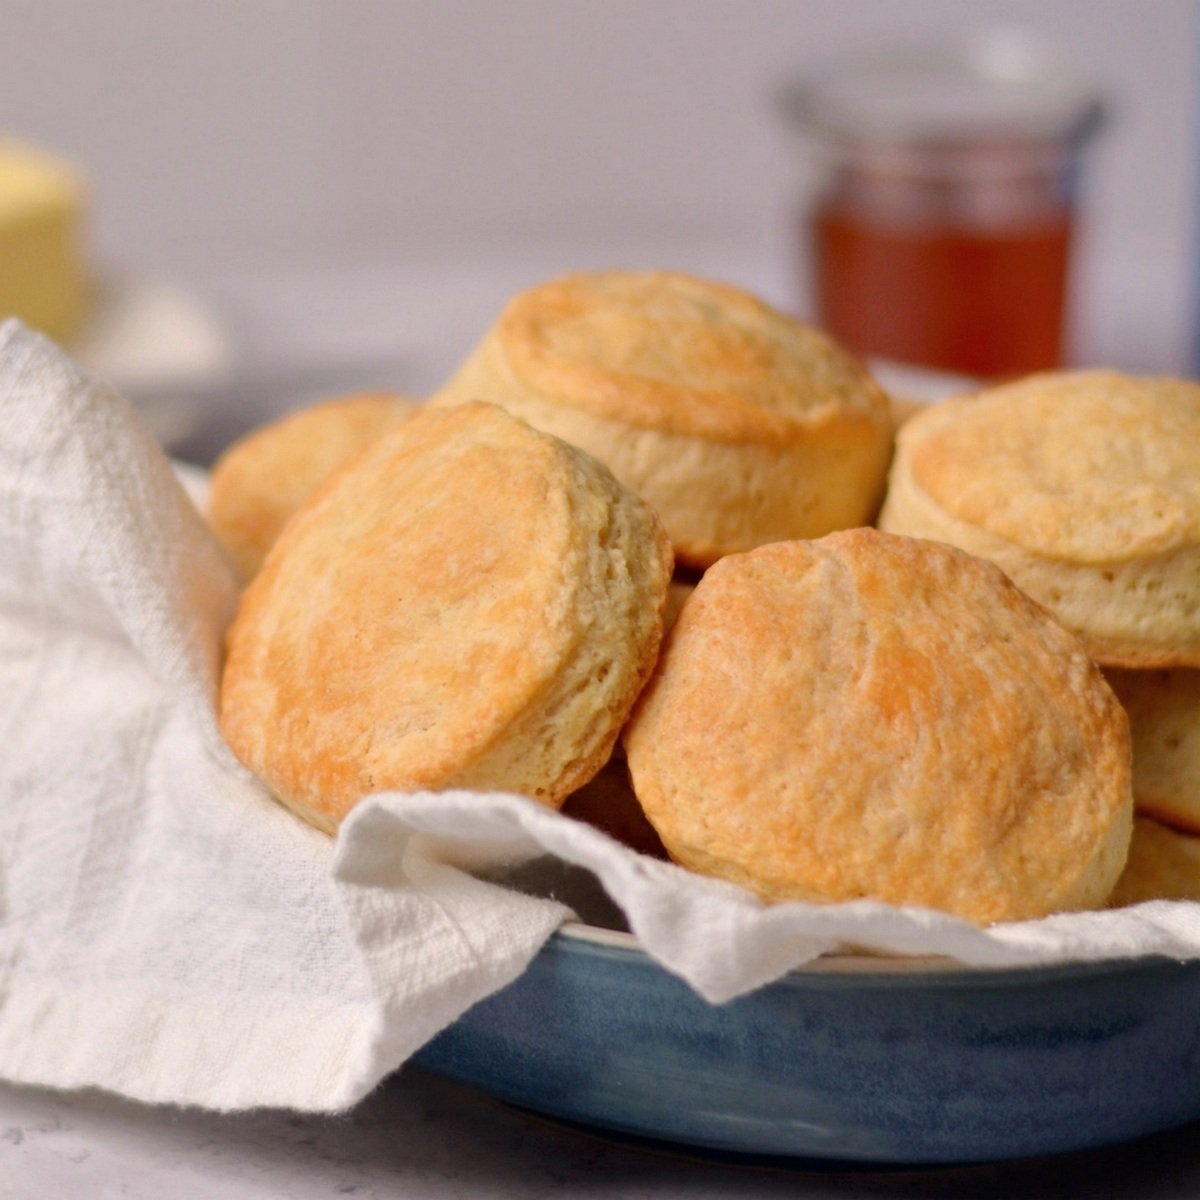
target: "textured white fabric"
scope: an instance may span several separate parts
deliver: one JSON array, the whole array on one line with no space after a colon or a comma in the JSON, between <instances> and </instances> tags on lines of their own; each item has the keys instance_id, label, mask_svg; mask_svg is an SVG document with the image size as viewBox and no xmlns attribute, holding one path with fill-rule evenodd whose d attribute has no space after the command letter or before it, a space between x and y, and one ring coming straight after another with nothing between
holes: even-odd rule
<instances>
[{"instance_id":1,"label":"textured white fabric","mask_svg":"<svg viewBox=\"0 0 1200 1200\"><path fill-rule=\"evenodd\" d=\"M872 905L763 907L740 890L637 855L596 832L520 797L463 793L378 796L360 804L334 843L284 812L234 761L219 738L214 707L221 635L237 601L233 575L166 459L119 396L83 378L52 345L10 320L0 332L0 1078L59 1087L98 1086L139 1098L229 1109L268 1105L335 1110L351 1104L472 1003L515 978L570 911L561 903L488 882L462 865L551 854L594 871L651 954L714 1003L740 994L825 951L848 943L902 953L942 953L979 965L1142 954L1200 955L1200 905L1154 904L1120 913L1075 915L982 931L941 915Z\"/></svg>"}]
</instances>

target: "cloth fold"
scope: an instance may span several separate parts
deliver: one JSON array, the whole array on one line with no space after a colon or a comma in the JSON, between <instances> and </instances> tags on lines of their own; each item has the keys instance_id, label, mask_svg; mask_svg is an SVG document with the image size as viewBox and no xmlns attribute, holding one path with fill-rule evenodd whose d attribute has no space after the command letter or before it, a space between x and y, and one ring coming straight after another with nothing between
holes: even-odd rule
<instances>
[{"instance_id":1,"label":"cloth fold","mask_svg":"<svg viewBox=\"0 0 1200 1200\"><path fill-rule=\"evenodd\" d=\"M501 885L479 863L515 863L547 855L595 873L648 953L715 1004L745 992L826 951L850 944L890 953L943 955L980 966L1149 954L1200 956L1200 905L1157 903L1117 912L1076 914L982 930L940 914L873 904L763 906L739 889L636 854L601 833L516 795L461 793L374 796L357 807L334 842L281 809L232 757L219 737L215 704L223 632L237 602L234 575L165 456L120 396L85 377L50 343L11 320L0 327L0 674L0 1056L0 1078L55 1087L96 1086L144 1100L236 1109L268 1105L334 1111L351 1105L469 1006L515 978L572 911L557 899Z\"/></svg>"}]
</instances>

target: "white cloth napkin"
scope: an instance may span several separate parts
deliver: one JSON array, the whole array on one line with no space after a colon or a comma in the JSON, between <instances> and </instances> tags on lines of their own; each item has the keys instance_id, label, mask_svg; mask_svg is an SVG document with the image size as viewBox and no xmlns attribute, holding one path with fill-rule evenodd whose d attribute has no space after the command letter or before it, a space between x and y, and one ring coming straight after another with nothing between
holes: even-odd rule
<instances>
[{"instance_id":1,"label":"white cloth napkin","mask_svg":"<svg viewBox=\"0 0 1200 1200\"><path fill-rule=\"evenodd\" d=\"M487 882L463 869L466 861L552 854L595 872L649 953L712 1002L722 1002L844 943L898 953L937 953L980 965L1150 954L1200 956L1200 905L1155 903L1116 913L1079 914L982 930L942 915L875 904L762 906L740 890L635 854L596 831L517 796L462 793L376 796L359 805L334 842L284 812L232 758L219 738L214 709L222 632L237 602L234 576L163 454L119 395L84 378L52 345L11 320L0 327L0 1035L0 1078L58 1087L97 1086L137 1098L229 1109L276 1105L323 1111L348 1107L471 1004L514 979L570 912L562 904Z\"/></svg>"}]
</instances>

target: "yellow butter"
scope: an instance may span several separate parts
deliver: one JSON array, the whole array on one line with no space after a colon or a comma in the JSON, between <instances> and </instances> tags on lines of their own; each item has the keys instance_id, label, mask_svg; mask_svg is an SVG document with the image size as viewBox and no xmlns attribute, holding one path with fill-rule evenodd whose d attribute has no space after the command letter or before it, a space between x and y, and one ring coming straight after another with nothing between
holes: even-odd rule
<instances>
[{"instance_id":1,"label":"yellow butter","mask_svg":"<svg viewBox=\"0 0 1200 1200\"><path fill-rule=\"evenodd\" d=\"M0 136L0 319L15 315L56 340L67 341L78 330L86 311L89 281L86 265L83 229L86 195L82 180L70 166L54 156Z\"/></svg>"}]
</instances>

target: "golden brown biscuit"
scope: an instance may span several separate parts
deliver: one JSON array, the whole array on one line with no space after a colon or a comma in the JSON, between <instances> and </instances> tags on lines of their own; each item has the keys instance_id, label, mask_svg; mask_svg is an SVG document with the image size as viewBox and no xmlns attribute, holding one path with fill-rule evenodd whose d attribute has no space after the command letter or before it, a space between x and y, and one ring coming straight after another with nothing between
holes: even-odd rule
<instances>
[{"instance_id":1,"label":"golden brown biscuit","mask_svg":"<svg viewBox=\"0 0 1200 1200\"><path fill-rule=\"evenodd\" d=\"M516 295L460 370L431 400L438 406L486 398L595 455L661 515L681 562L704 567L722 555L776 540L813 536L870 521L880 500L893 437L887 399L860 363L820 333L779 313L740 290L674 273L612 271L569 275Z\"/></svg>"},{"instance_id":2,"label":"golden brown biscuit","mask_svg":"<svg viewBox=\"0 0 1200 1200\"><path fill-rule=\"evenodd\" d=\"M312 491L341 465L409 417L417 402L392 393L366 393L339 397L298 410L253 431L228 447L213 467L207 516L211 527L246 580L253 578L284 524Z\"/></svg>"},{"instance_id":3,"label":"golden brown biscuit","mask_svg":"<svg viewBox=\"0 0 1200 1200\"><path fill-rule=\"evenodd\" d=\"M281 800L318 827L332 830L360 797L373 791L459 788L519 791L555 807L601 768L656 656L672 563L669 542L653 514L590 457L489 405L471 404L452 411L423 411L338 472L293 516L244 596L230 632L221 695L221 729L234 752Z\"/></svg>"},{"instance_id":4,"label":"golden brown biscuit","mask_svg":"<svg viewBox=\"0 0 1200 1200\"><path fill-rule=\"evenodd\" d=\"M1105 675L1129 717L1133 749L1133 789L1137 810L1190 832L1200 834L1200 671L1187 669L1142 671L1108 669Z\"/></svg>"},{"instance_id":5,"label":"golden brown biscuit","mask_svg":"<svg viewBox=\"0 0 1200 1200\"><path fill-rule=\"evenodd\" d=\"M886 501L878 523L881 529L947 542L998 563L1018 585L1082 637L1096 661L1119 667L1200 666L1200 385L1180 380L1132 377L1107 370L1046 373L935 406L911 418L900 432Z\"/></svg>"},{"instance_id":6,"label":"golden brown biscuit","mask_svg":"<svg viewBox=\"0 0 1200 1200\"><path fill-rule=\"evenodd\" d=\"M1109 900L1109 907L1119 907L1151 900L1173 900L1200 901L1200 837L1176 830L1147 817L1139 816L1134 821L1134 830L1127 864Z\"/></svg>"},{"instance_id":7,"label":"golden brown biscuit","mask_svg":"<svg viewBox=\"0 0 1200 1200\"><path fill-rule=\"evenodd\" d=\"M635 792L671 856L685 866L744 885L767 900L843 901L864 898L943 909L975 922L1014 920L1103 903L1126 859L1131 817L1129 738L1125 714L1078 642L991 565L943 545L863 529L762 548L712 566L682 609L624 737Z\"/></svg>"}]
</instances>

